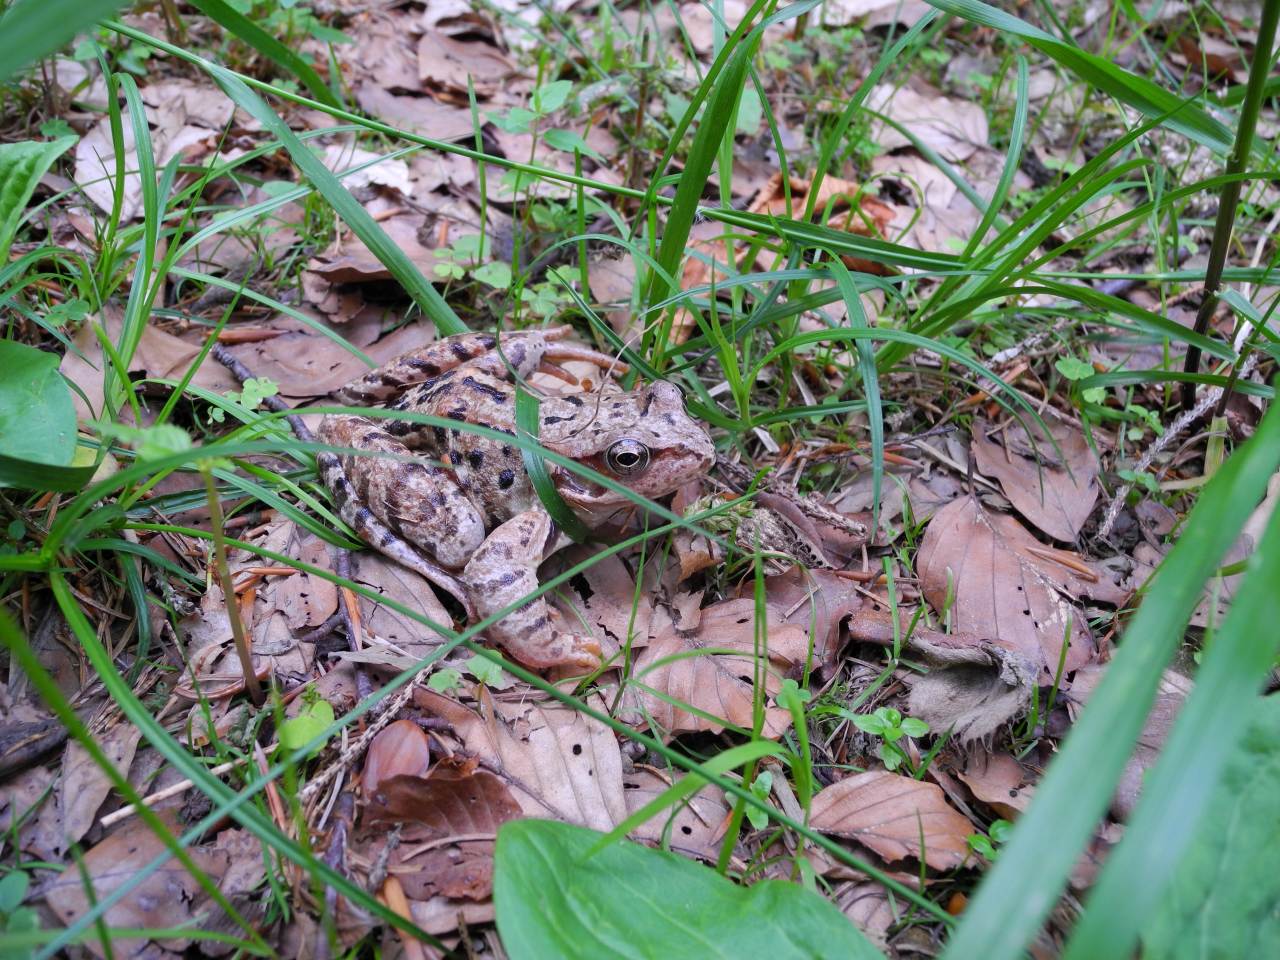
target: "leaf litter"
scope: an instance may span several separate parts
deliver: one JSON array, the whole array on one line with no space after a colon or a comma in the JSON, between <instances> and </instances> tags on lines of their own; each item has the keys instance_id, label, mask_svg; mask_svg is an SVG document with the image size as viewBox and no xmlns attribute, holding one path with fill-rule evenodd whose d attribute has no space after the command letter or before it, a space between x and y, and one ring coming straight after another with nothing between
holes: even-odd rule
<instances>
[{"instance_id":1,"label":"leaf litter","mask_svg":"<svg viewBox=\"0 0 1280 960\"><path fill-rule=\"evenodd\" d=\"M944 410L931 360L883 378L909 429L969 417L937 447L893 427L904 451L874 505L865 446L766 439L737 468L773 468L751 507L716 538L677 533L671 558L622 553L590 567L553 598L561 616L578 619L617 663L584 698L589 706L692 756L754 738L791 743L798 734L786 692L800 687L827 710L806 716L817 789L805 811L779 764L767 801L925 891L986 867L972 839L1026 809L1044 765L1107 666L1112 622L1154 570L1184 504L1160 518L1134 511L1145 540L1126 555L1089 535L1104 488L1135 459L1127 434L1084 425L1044 355L1015 349L1049 430L1003 419L981 392ZM494 843L504 822L546 818L609 832L688 775L613 729L453 649L361 750L331 743L318 763L342 769L349 808L328 819L314 799L304 810L315 840L360 880L401 898L420 927L441 937L493 919ZM251 640L254 668L288 694L287 717L305 713L309 690L341 714L446 643L393 603L449 628L452 608L414 574L366 550L343 573L385 600L349 596L323 578L232 549L237 596L223 598L199 540L144 530L136 541L207 584L176 628L157 617L151 651L174 677L162 686L160 717L192 751L235 744L247 769L254 741L226 603L237 604ZM958 166L984 200L994 193L1003 165L980 102L919 82L870 90L869 155L821 181L782 169L772 143L758 150L748 125L738 145L764 160L732 184L740 208L773 218L808 209L830 229L950 254L969 241L981 214L927 153ZM509 158L574 173L574 153L509 120L530 103L539 73L528 57L532 6L508 3L510 18L481 15L465 4L430 4L344 14L341 78L368 114L439 140L473 142ZM367 368L352 346L377 363L429 342L426 324L407 322L389 271L340 223L322 243L301 242L306 212L297 204L269 229L197 252L194 263L227 277L265 251L303 263L295 284L263 287L291 310L240 304L221 334L248 369L273 381L289 405L320 400ZM425 151L395 160L348 134L323 134L315 144L336 172L376 160L344 183L428 279L477 284L481 265L503 259L525 268L554 251L514 247L522 213L510 178L491 166L483 188L474 163ZM160 841L134 817L101 819L128 810L80 744L69 742L50 766L33 764L5 784L0 810L23 852L62 860L75 843L99 901L162 852ZM221 145L228 160L261 142L261 131L206 80L165 68L140 84L157 163L205 160ZM744 272L775 269L774 255L713 223L696 224L678 284L699 297L676 307L671 343L699 335L713 297L730 306L722 284ZM190 874L170 860L105 912L110 927L214 927L225 921ZM630 831L633 838L714 864L734 820L729 798L710 784ZM629 183L637 150L627 111L613 104L586 115L570 104L539 120L586 148L579 159L595 181ZM1171 670L1095 846L1076 871L1086 886L1133 804L1191 682ZM100 106L84 117L70 177L83 195L59 215L78 230L113 207L114 146ZM146 748L139 730L106 709L102 691L64 667L61 676L104 725L95 739L147 794L179 778ZM189 848L197 866L240 908L263 885L261 845L238 827L206 836ZM237 538L325 570L342 571L334 544L271 506L235 513ZM206 323L170 318L144 326L129 371L151 381L181 379L210 331ZM833 900L883 950L908 943L912 928L880 886L851 870ZM588 292L618 334L640 337L633 263L593 246ZM62 363L86 426L103 407L105 357L92 325L82 325ZM882 707L927 723L941 750L926 763L913 736L898 741L909 768L887 767L883 745L850 720ZM1086 356L1105 369L1155 367L1172 345L1106 334L1091 339ZM808 399L842 389L850 355L805 348L792 391ZM825 27L856 22L868 30L919 15L913 3L826 3ZM39 886L53 921L70 924L90 907L74 868ZM1193 48L1180 41L1174 63L1219 77L1237 69L1235 48L1209 37ZM716 40L711 16L699 4L679 8L694 54L709 61ZM711 505L748 487L730 467L680 503ZM729 844L738 867L761 855L773 840L750 823ZM576 194L564 184L522 182L520 196L532 209ZM218 394L241 389L219 364L204 362L190 383ZM343 935L352 943L378 926L339 897ZM141 217L141 180L130 171L122 184L122 221ZM181 790L155 807L176 833L191 820ZM1229 574L1196 615L1201 626L1218 618L1235 582ZM94 614L123 629L118 586L98 598ZM773 548L758 601L750 556L762 540ZM779 129L806 149L803 118L780 108ZM254 172L264 183L293 183L279 160L264 160ZM122 316L109 304L97 318L112 343L121 338ZM801 316L802 330L822 329L844 304ZM499 315L513 304L502 286L479 287ZM123 166L137 171L137 146L126 114ZM1033 85L1049 116L1062 105L1038 74ZM1059 165L1076 161L1061 142L1036 145ZM321 133L330 121L301 109L290 120ZM848 268L887 278L898 271L850 257ZM1251 554L1261 520L1243 536L1229 562ZM117 954L143 956L146 940L116 940ZM1129 297L1153 311L1162 303L1141 288ZM866 292L863 307L874 320L885 301ZM1188 325L1194 310L1174 302L1169 315ZM152 946L175 953L190 943L178 937ZM657 20L674 37L676 21L664 7ZM593 555L582 548L555 561L569 564ZM1020 170L1013 190L1030 189L1034 177ZM744 5L723 5L732 24Z\"/></svg>"}]
</instances>

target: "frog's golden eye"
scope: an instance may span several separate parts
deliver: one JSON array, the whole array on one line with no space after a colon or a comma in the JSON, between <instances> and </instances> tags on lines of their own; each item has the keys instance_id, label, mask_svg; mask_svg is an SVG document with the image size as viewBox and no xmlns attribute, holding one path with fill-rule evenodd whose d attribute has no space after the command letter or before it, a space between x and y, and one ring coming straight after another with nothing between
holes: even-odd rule
<instances>
[{"instance_id":1,"label":"frog's golden eye","mask_svg":"<svg viewBox=\"0 0 1280 960\"><path fill-rule=\"evenodd\" d=\"M619 476L624 477L634 476L642 472L648 467L650 460L650 450L646 445L635 439L625 438L614 442L606 451L605 460L610 471Z\"/></svg>"}]
</instances>

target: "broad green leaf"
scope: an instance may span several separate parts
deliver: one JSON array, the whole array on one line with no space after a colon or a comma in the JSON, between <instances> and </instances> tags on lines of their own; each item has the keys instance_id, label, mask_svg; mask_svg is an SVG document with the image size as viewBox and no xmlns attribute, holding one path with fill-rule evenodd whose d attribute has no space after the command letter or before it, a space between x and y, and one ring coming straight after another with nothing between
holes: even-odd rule
<instances>
[{"instance_id":1,"label":"broad green leaf","mask_svg":"<svg viewBox=\"0 0 1280 960\"><path fill-rule=\"evenodd\" d=\"M334 723L335 715L333 707L329 702L318 698L304 704L298 714L288 719L281 725L279 733L279 746L282 753L300 749L322 734ZM311 756L317 755L323 747L323 743L314 748Z\"/></svg>"},{"instance_id":2,"label":"broad green leaf","mask_svg":"<svg viewBox=\"0 0 1280 960\"><path fill-rule=\"evenodd\" d=\"M51 53L72 39L76 34L125 5L121 0L20 0L0 16L0 81L4 80L21 68Z\"/></svg>"},{"instance_id":3,"label":"broad green leaf","mask_svg":"<svg viewBox=\"0 0 1280 960\"><path fill-rule=\"evenodd\" d=\"M503 825L498 834L493 893L499 932L511 960L597 960L602 957L716 960L766 956L772 960L839 958L846 960L882 960L880 954L838 909L816 894L786 881L767 880L745 888L684 857L620 840L587 857L601 835L582 827L546 820L516 820Z\"/></svg>"},{"instance_id":4,"label":"broad green leaf","mask_svg":"<svg viewBox=\"0 0 1280 960\"><path fill-rule=\"evenodd\" d=\"M1198 960L1280 956L1280 875L1275 868L1275 852L1280 842L1280 699L1269 697L1256 701L1251 709L1233 710L1240 723L1251 721L1234 742L1222 746L1232 752L1223 779L1207 807L1210 814L1181 828L1195 831L1195 839L1175 873L1142 937L1144 960Z\"/></svg>"},{"instance_id":5,"label":"broad green leaf","mask_svg":"<svg viewBox=\"0 0 1280 960\"><path fill-rule=\"evenodd\" d=\"M0 455L38 465L64 466L71 463L76 443L76 419L70 389L58 372L59 358L55 355L14 341L0 341Z\"/></svg>"},{"instance_id":6,"label":"broad green leaf","mask_svg":"<svg viewBox=\"0 0 1280 960\"><path fill-rule=\"evenodd\" d=\"M1231 150L1233 139L1231 130L1189 99L1180 97L1151 81L1130 72L1105 59L1059 39L1004 11L977 0L927 0L931 5L974 23L993 28L1007 37L1017 36L1097 89L1132 107L1148 117L1161 120L1162 124L1223 155Z\"/></svg>"},{"instance_id":7,"label":"broad green leaf","mask_svg":"<svg viewBox=\"0 0 1280 960\"><path fill-rule=\"evenodd\" d=\"M29 201L40 179L56 159L77 141L78 137L71 135L47 142L28 141L0 144L0 264L7 263L10 246Z\"/></svg>"}]
</instances>

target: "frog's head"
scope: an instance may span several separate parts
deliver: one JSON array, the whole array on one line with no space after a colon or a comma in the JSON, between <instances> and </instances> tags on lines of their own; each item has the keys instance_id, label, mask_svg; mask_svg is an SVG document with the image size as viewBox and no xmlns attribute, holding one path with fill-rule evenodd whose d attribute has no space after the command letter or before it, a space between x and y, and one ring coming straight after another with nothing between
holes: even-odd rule
<instances>
[{"instance_id":1,"label":"frog's head","mask_svg":"<svg viewBox=\"0 0 1280 960\"><path fill-rule=\"evenodd\" d=\"M685 411L683 396L677 387L665 381L658 381L633 393L589 394L547 399L540 405L540 440L546 447L610 477L640 496L653 499L670 494L685 483L706 473L714 461L714 447L704 428ZM624 495L564 469L552 467L557 489L571 507L590 513L631 502Z\"/></svg>"}]
</instances>

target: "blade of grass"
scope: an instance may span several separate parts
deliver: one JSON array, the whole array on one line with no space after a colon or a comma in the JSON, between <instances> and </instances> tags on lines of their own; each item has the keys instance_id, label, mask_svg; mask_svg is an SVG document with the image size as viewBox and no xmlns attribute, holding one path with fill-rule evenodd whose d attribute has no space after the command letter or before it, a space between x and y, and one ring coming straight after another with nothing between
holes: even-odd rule
<instances>
[{"instance_id":1,"label":"blade of grass","mask_svg":"<svg viewBox=\"0 0 1280 960\"><path fill-rule=\"evenodd\" d=\"M1102 92L1150 117L1164 117L1162 124L1219 153L1226 154L1231 147L1232 138L1230 129L1190 100L1181 98L1147 79L1136 75L1102 58L1063 41L1012 15L978 0L927 0L931 5L973 23L993 28L1004 35L1018 37Z\"/></svg>"},{"instance_id":2,"label":"blade of grass","mask_svg":"<svg viewBox=\"0 0 1280 960\"><path fill-rule=\"evenodd\" d=\"M1248 572L1206 654L1192 690L1161 753L1158 764L1144 779L1139 807L1128 823L1120 847L1109 856L1101 877L1088 897L1085 913L1073 933L1063 960L1118 960L1131 956L1140 930L1153 913L1182 856L1199 830L1220 829L1206 808L1231 755L1230 746L1241 731L1247 705L1257 695L1273 662L1277 645L1274 627L1280 616L1280 511L1275 511L1248 565Z\"/></svg>"},{"instance_id":3,"label":"blade of grass","mask_svg":"<svg viewBox=\"0 0 1280 960\"><path fill-rule=\"evenodd\" d=\"M118 0L21 0L11 6L0 19L0 81L5 80L22 67L55 51L81 31L126 5Z\"/></svg>"},{"instance_id":4,"label":"blade of grass","mask_svg":"<svg viewBox=\"0 0 1280 960\"><path fill-rule=\"evenodd\" d=\"M1181 640L1187 622L1201 595L1201 590L1261 496L1280 461L1280 407L1270 409L1253 438L1236 451L1210 481L1190 515L1180 539L1160 567L1107 672L1039 786L1034 802L1018 823L1013 836L979 888L943 955L944 960L961 960L980 955L988 960L1017 960L1056 899L1073 863L1105 810L1153 700L1163 670Z\"/></svg>"},{"instance_id":5,"label":"blade of grass","mask_svg":"<svg viewBox=\"0 0 1280 960\"><path fill-rule=\"evenodd\" d=\"M336 213L392 274L443 336L466 332L467 328L448 304L405 254L315 154L304 145L281 118L233 72L205 61L206 68L231 99L242 109L260 121L267 130L281 142L300 171L328 201Z\"/></svg>"},{"instance_id":6,"label":"blade of grass","mask_svg":"<svg viewBox=\"0 0 1280 960\"><path fill-rule=\"evenodd\" d=\"M193 6L251 47L278 65L286 74L298 78L317 100L335 107L341 106L329 87L306 60L222 0L190 0Z\"/></svg>"}]
</instances>

